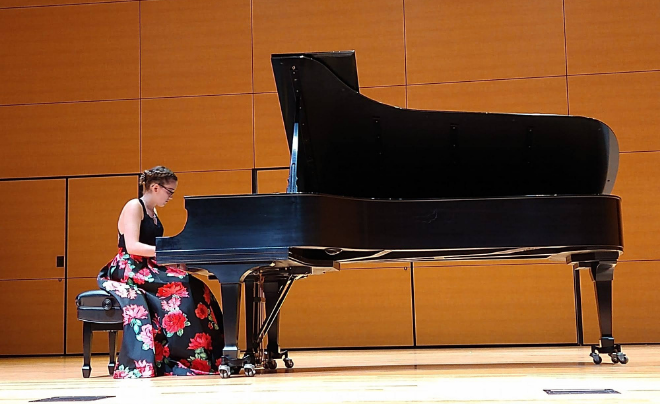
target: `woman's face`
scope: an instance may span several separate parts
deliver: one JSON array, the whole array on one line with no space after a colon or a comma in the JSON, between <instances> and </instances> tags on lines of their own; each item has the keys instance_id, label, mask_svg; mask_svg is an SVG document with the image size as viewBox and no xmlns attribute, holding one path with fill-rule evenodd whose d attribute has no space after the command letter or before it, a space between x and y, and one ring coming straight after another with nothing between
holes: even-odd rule
<instances>
[{"instance_id":1,"label":"woman's face","mask_svg":"<svg viewBox=\"0 0 660 404\"><path fill-rule=\"evenodd\" d=\"M154 184L152 189L154 194L157 206L162 207L172 198L177 187L178 183L177 181L170 181L161 183Z\"/></svg>"}]
</instances>

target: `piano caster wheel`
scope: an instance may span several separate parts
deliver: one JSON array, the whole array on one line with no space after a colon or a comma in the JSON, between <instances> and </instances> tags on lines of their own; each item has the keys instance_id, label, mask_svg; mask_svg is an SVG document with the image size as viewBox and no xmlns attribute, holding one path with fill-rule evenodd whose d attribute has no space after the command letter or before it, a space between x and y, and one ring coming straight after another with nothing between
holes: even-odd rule
<instances>
[{"instance_id":1,"label":"piano caster wheel","mask_svg":"<svg viewBox=\"0 0 660 404\"><path fill-rule=\"evenodd\" d=\"M629 360L627 356L623 353L622 352L618 352L616 355L617 361L622 364L627 364ZM614 360L613 361L614 363Z\"/></svg>"},{"instance_id":2,"label":"piano caster wheel","mask_svg":"<svg viewBox=\"0 0 660 404\"><path fill-rule=\"evenodd\" d=\"M285 363L286 368L293 368L294 366L294 362L293 360L289 358L285 358L284 361L284 365Z\"/></svg>"},{"instance_id":3,"label":"piano caster wheel","mask_svg":"<svg viewBox=\"0 0 660 404\"><path fill-rule=\"evenodd\" d=\"M226 379L230 377L230 369L229 367L225 365L221 365L218 370L221 377L221 378Z\"/></svg>"},{"instance_id":4,"label":"piano caster wheel","mask_svg":"<svg viewBox=\"0 0 660 404\"><path fill-rule=\"evenodd\" d=\"M592 357L594 364L598 365L602 363L602 359L598 353L591 353L590 356Z\"/></svg>"},{"instance_id":5,"label":"piano caster wheel","mask_svg":"<svg viewBox=\"0 0 660 404\"><path fill-rule=\"evenodd\" d=\"M276 369L278 365L277 364L276 360L272 359L268 360L266 360L263 365L264 369Z\"/></svg>"},{"instance_id":6,"label":"piano caster wheel","mask_svg":"<svg viewBox=\"0 0 660 404\"><path fill-rule=\"evenodd\" d=\"M256 371L254 365L250 364L246 364L245 366L244 364L244 372L247 377L254 377L256 373Z\"/></svg>"},{"instance_id":7,"label":"piano caster wheel","mask_svg":"<svg viewBox=\"0 0 660 404\"><path fill-rule=\"evenodd\" d=\"M612 363L617 364L615 363L619 363L619 359L616 353L610 353L609 355Z\"/></svg>"}]
</instances>

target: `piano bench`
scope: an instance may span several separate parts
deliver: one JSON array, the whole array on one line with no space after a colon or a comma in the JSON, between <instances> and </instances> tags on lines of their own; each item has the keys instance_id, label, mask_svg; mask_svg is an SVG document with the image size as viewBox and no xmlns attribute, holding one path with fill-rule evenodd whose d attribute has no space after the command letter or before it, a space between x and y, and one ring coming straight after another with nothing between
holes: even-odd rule
<instances>
[{"instance_id":1,"label":"piano bench","mask_svg":"<svg viewBox=\"0 0 660 404\"><path fill-rule=\"evenodd\" d=\"M123 319L121 307L116 299L108 292L101 290L92 290L80 294L76 297L77 315L78 320L83 321L83 362L82 373L84 378L89 378L91 371L91 348L93 333L95 331L103 331L108 332L109 340L109 358L108 371L111 376L114 371L116 360L116 354L115 352L117 331L123 330Z\"/></svg>"}]
</instances>

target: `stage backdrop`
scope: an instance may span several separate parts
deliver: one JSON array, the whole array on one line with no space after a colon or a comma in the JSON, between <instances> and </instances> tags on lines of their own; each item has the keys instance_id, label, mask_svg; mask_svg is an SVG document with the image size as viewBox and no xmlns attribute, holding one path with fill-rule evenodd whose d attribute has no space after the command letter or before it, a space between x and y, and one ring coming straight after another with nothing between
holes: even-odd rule
<instances>
[{"instance_id":1,"label":"stage backdrop","mask_svg":"<svg viewBox=\"0 0 660 404\"><path fill-rule=\"evenodd\" d=\"M81 353L81 326L75 318L75 295L96 286L96 273L116 252L118 214L126 201L136 196L138 172L161 163L180 173L180 187L173 201L159 212L171 237L183 229L186 218L182 196L285 191L289 156L269 60L271 53L313 51L356 50L361 93L384 103L418 109L585 115L604 121L617 133L621 149L619 173L614 193L622 197L625 252L614 276L614 333L620 343L660 342L660 169L660 2L641 0L285 0L163 0L141 1L81 0L0 0L0 319L0 355ZM511 344L569 344L577 342L572 271L570 266L546 263L488 262L484 263L365 265L297 282L282 312L282 346L291 348ZM598 339L592 283L584 272L581 284L585 343ZM105 338L96 337L95 351L107 350ZM57 257L66 257L64 267L57 267Z\"/></svg>"}]
</instances>

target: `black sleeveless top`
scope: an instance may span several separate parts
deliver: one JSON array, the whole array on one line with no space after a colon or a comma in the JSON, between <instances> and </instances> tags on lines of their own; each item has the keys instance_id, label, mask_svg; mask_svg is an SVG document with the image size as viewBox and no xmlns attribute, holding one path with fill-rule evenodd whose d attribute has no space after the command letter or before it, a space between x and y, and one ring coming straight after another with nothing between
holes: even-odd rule
<instances>
[{"instance_id":1,"label":"black sleeveless top","mask_svg":"<svg viewBox=\"0 0 660 404\"><path fill-rule=\"evenodd\" d=\"M155 246L156 242L156 237L162 237L164 230L163 226L154 211L154 216L157 223L154 223L154 219L148 215L143 201L138 198L139 201L143 209L143 218L140 223L140 227L139 242L149 245ZM118 247L121 248L126 249L124 235L119 232L119 238Z\"/></svg>"}]
</instances>

